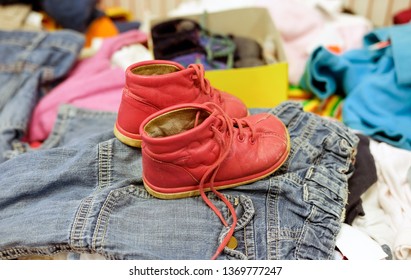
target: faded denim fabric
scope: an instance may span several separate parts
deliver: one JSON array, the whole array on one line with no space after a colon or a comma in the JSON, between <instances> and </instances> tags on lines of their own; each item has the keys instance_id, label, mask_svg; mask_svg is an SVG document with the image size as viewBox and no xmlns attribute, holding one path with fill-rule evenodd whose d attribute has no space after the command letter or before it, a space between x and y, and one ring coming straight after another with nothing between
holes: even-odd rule
<instances>
[{"instance_id":1,"label":"faded denim fabric","mask_svg":"<svg viewBox=\"0 0 411 280\"><path fill-rule=\"evenodd\" d=\"M171 200L161 200L149 195L144 188L142 178L141 151L123 144L113 136L112 130L116 117L114 113L94 112L65 105L60 108L57 122L51 136L38 151L30 151L0 164L0 259L10 259L31 254L49 255L65 251L81 253L98 253L109 259L209 259L228 230L200 197ZM299 103L285 102L270 111L280 118L288 127L291 141L291 152L289 158L279 170L270 176L257 182L222 191L236 208L238 219L235 235L238 242L237 248L224 250L219 259L332 259L335 247L335 239L344 216L344 206L347 199L348 179L352 173L352 161L358 141L357 137L341 124L303 111ZM212 194L208 194L210 198L230 222L228 208Z\"/></svg>"},{"instance_id":2,"label":"faded denim fabric","mask_svg":"<svg viewBox=\"0 0 411 280\"><path fill-rule=\"evenodd\" d=\"M74 64L84 43L83 35L78 32L65 31L47 32L15 31L0 31L0 163L26 150L27 146L21 141L25 135L31 114L38 100L61 79L65 76Z\"/></svg>"}]
</instances>

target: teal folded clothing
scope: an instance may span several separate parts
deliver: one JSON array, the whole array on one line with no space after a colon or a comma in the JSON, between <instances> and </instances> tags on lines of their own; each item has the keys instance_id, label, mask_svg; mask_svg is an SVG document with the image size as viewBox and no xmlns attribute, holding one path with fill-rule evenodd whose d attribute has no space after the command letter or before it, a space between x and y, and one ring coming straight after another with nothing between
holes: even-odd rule
<instances>
[{"instance_id":1,"label":"teal folded clothing","mask_svg":"<svg viewBox=\"0 0 411 280\"><path fill-rule=\"evenodd\" d=\"M339 94L345 97L343 108L343 122L348 126L354 129L359 130L377 140L382 141L401 148L411 150L411 47L411 24L406 24L376 29L364 36L364 48L351 50L339 55L331 52L323 47L318 47L311 55L306 65L305 71L300 81L300 85L303 89L312 92L322 100L333 94Z\"/></svg>"}]
</instances>

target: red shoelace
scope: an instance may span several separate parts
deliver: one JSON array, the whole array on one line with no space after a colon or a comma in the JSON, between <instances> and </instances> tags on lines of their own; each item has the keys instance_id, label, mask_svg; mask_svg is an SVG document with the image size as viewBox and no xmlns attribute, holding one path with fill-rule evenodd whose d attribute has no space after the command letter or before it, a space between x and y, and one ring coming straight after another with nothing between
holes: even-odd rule
<instances>
[{"instance_id":1,"label":"red shoelace","mask_svg":"<svg viewBox=\"0 0 411 280\"><path fill-rule=\"evenodd\" d=\"M212 87L209 81L204 76L204 68L202 64L191 64L186 68L190 68L193 69L195 73L191 78L198 81L201 88L204 93L209 95L213 99L215 103L220 104L222 103L221 93L217 90Z\"/></svg>"},{"instance_id":2,"label":"red shoelace","mask_svg":"<svg viewBox=\"0 0 411 280\"><path fill-rule=\"evenodd\" d=\"M219 111L218 117L221 121L221 125L218 127L212 126L211 128L214 132L215 136L221 147L218 159L213 163L202 177L199 185L199 189L201 196L204 201L214 212L220 219L224 226L229 227L228 223L220 211L210 200L205 193L204 186L206 182L210 182L210 190L226 205L230 212L232 217L232 222L229 230L213 256L212 259L216 259L221 253L227 245L232 237L237 223L237 216L234 207L226 197L214 188L214 181L217 174L222 163L230 152L233 141L234 133L234 127L239 129L238 137L240 142L244 140L244 130L247 126L251 131L251 141L253 141L255 133L254 129L246 120L240 119L231 119L218 105L208 102L204 104ZM195 122L196 127L198 124L198 117L200 112L198 111Z\"/></svg>"}]
</instances>

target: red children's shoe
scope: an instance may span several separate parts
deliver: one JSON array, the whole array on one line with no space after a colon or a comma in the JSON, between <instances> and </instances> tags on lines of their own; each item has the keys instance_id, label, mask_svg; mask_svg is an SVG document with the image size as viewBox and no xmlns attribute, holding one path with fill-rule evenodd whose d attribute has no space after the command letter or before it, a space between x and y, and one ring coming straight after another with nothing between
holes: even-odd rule
<instances>
[{"instance_id":1,"label":"red children's shoe","mask_svg":"<svg viewBox=\"0 0 411 280\"><path fill-rule=\"evenodd\" d=\"M141 137L139 129L141 122L150 115L160 110L170 106L185 103L199 103L212 102L219 105L230 117L242 118L248 115L248 111L246 106L239 98L219 90L212 87L209 82L204 76L204 70L202 64L192 64L185 68L181 65L171 61L154 60L137 63L129 66L126 71L126 80L116 122L114 129L114 134L121 142L134 147L141 147Z\"/></svg>"},{"instance_id":2,"label":"red children's shoe","mask_svg":"<svg viewBox=\"0 0 411 280\"><path fill-rule=\"evenodd\" d=\"M219 247L214 258L222 251L232 236L237 218L233 207L223 195L216 190L230 188L259 180L273 173L283 164L289 155L290 147L290 141L288 131L282 122L272 114L264 113L253 115L240 119L232 118L214 103L194 104L176 105L159 111L145 119L141 124L143 180L146 190L156 197L164 199L173 199L201 195L206 203L211 207L225 225L228 225L220 212L204 194L208 191L212 191L225 202L233 217L233 224L227 236Z\"/></svg>"}]
</instances>

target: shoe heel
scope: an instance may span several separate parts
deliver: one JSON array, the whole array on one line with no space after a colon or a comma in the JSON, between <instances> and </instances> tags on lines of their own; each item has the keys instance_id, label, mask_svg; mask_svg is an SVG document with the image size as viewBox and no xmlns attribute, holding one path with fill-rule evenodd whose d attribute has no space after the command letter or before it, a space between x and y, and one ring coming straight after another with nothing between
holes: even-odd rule
<instances>
[{"instance_id":1,"label":"shoe heel","mask_svg":"<svg viewBox=\"0 0 411 280\"><path fill-rule=\"evenodd\" d=\"M136 135L132 138L128 136L121 132L122 129L119 127L118 126L117 122L113 130L115 137L121 142L129 146L134 147L141 148L141 140L139 135Z\"/></svg>"}]
</instances>

